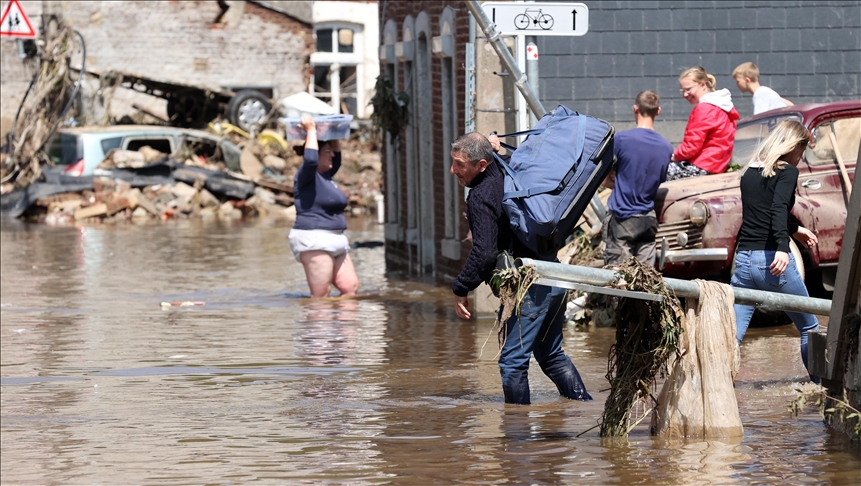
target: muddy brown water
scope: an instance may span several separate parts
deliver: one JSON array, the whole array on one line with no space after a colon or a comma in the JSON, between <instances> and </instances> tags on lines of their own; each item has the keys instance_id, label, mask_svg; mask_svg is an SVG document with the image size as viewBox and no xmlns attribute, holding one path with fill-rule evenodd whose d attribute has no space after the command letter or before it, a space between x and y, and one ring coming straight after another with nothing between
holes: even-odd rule
<instances>
[{"instance_id":1,"label":"muddy brown water","mask_svg":"<svg viewBox=\"0 0 861 486\"><path fill-rule=\"evenodd\" d=\"M861 460L843 437L828 430L814 409L795 419L786 411L804 374L793 326L751 329L743 345L736 391L745 433L743 440L666 442L651 437L642 425L626 440L600 439L596 428L607 393L607 356L614 330L566 331L565 346L596 400L586 403L563 400L533 362L531 406L507 406L503 403L493 339L485 346L493 320L459 321L448 288L385 272L383 248L360 248L351 252L362 281L359 300L309 300L302 267L291 256L286 240L288 224L276 221L226 223L197 221L89 227L53 227L4 221L0 235L2 366L0 440L2 484L660 484L858 484ZM350 241L381 241L384 235L379 225L352 219ZM201 301L205 306L161 309L162 302Z\"/></svg>"}]
</instances>

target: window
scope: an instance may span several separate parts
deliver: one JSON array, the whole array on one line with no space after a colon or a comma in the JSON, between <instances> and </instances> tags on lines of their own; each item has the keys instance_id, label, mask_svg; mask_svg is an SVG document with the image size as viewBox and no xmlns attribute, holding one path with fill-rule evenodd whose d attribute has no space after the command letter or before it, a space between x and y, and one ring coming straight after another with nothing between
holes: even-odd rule
<instances>
[{"instance_id":1,"label":"window","mask_svg":"<svg viewBox=\"0 0 861 486\"><path fill-rule=\"evenodd\" d=\"M801 121L797 115L792 114L778 117L773 117L759 120L739 126L736 132L731 163L731 167L742 168L748 164L755 148L779 122L788 119L793 119Z\"/></svg>"},{"instance_id":2,"label":"window","mask_svg":"<svg viewBox=\"0 0 861 486\"><path fill-rule=\"evenodd\" d=\"M101 146L104 154L107 154L111 150L120 148L122 144L122 138L120 137L111 138L105 139L101 141Z\"/></svg>"},{"instance_id":3,"label":"window","mask_svg":"<svg viewBox=\"0 0 861 486\"><path fill-rule=\"evenodd\" d=\"M136 139L128 140L126 144L126 150L136 151L144 146L148 146L162 153L168 154L172 153L172 150L170 140L165 138L156 138L152 139Z\"/></svg>"},{"instance_id":4,"label":"window","mask_svg":"<svg viewBox=\"0 0 861 486\"><path fill-rule=\"evenodd\" d=\"M861 117L834 119L826 121L813 128L811 137L814 142L809 144L805 153L805 160L812 165L835 164L838 151L846 165L856 160L861 142ZM837 141L837 151L833 145L831 133Z\"/></svg>"},{"instance_id":5,"label":"window","mask_svg":"<svg viewBox=\"0 0 861 486\"><path fill-rule=\"evenodd\" d=\"M341 27L343 28L329 28L317 29L316 34L317 41L316 46L316 52L327 52L350 53L354 53L354 29Z\"/></svg>"},{"instance_id":6,"label":"window","mask_svg":"<svg viewBox=\"0 0 861 486\"><path fill-rule=\"evenodd\" d=\"M359 116L364 114L367 102L362 94L361 41L362 27L357 25L329 25L318 26L315 32L316 40L316 51L311 56L311 63L313 67L313 77L309 92L324 101L331 104L339 112Z\"/></svg>"}]
</instances>

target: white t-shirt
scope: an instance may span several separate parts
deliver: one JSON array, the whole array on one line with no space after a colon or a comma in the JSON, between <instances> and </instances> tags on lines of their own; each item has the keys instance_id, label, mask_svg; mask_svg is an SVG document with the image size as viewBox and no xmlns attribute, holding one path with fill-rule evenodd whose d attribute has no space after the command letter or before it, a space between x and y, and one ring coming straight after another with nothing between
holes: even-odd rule
<instances>
[{"instance_id":1,"label":"white t-shirt","mask_svg":"<svg viewBox=\"0 0 861 486\"><path fill-rule=\"evenodd\" d=\"M761 86L753 93L754 114L758 114L767 111L788 106L781 98L779 94L769 87Z\"/></svg>"}]
</instances>

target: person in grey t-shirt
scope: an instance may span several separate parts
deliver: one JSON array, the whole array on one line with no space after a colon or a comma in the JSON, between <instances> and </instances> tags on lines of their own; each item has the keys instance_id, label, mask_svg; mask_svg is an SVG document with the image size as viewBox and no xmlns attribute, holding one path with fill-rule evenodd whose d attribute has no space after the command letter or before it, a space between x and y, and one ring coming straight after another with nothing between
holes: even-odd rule
<instances>
[{"instance_id":1,"label":"person in grey t-shirt","mask_svg":"<svg viewBox=\"0 0 861 486\"><path fill-rule=\"evenodd\" d=\"M783 98L771 88L765 86L761 86L759 82L759 70L755 64L751 62L746 62L736 67L732 74L738 87L742 93L751 93L753 96L754 110L754 114L788 106L793 106L793 103Z\"/></svg>"}]
</instances>

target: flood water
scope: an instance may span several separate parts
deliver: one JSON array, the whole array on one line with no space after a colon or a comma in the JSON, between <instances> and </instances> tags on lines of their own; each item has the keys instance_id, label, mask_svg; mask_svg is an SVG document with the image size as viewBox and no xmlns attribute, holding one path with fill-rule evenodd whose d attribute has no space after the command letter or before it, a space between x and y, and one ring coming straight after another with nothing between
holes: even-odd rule
<instances>
[{"instance_id":1,"label":"flood water","mask_svg":"<svg viewBox=\"0 0 861 486\"><path fill-rule=\"evenodd\" d=\"M311 301L301 265L293 259L287 243L288 223L262 220L236 223L190 221L136 225L57 227L3 221L0 307L2 341L0 449L2 484L607 484L858 484L861 460L843 436L828 431L814 408L796 419L786 411L804 374L793 326L751 329L742 347L742 365L735 387L746 436L736 442L698 441L668 443L650 437L642 425L626 440L599 439L597 425L607 393L607 355L614 337L613 329L567 330L564 344L595 400L587 403L563 400L533 361L532 406L506 406L502 399L494 337L487 342L493 320L459 321L447 286L411 280L385 270L383 247L360 248L351 252L361 280L360 299ZM348 235L352 241L383 241L382 227L354 218ZM205 301L205 306L161 308L160 302Z\"/></svg>"}]
</instances>

